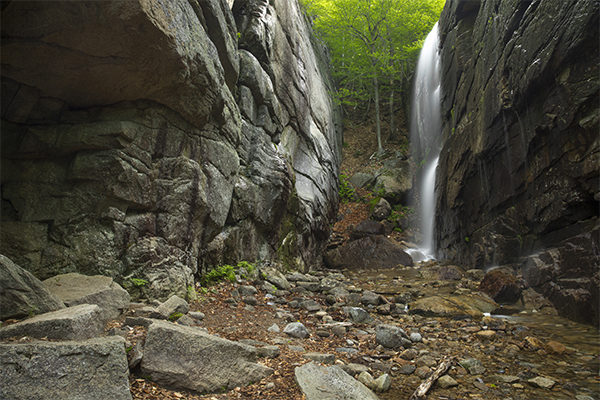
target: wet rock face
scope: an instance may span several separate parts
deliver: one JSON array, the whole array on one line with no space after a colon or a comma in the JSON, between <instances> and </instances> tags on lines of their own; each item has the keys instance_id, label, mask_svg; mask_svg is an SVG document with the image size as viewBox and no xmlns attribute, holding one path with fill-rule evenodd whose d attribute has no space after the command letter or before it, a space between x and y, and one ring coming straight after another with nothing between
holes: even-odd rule
<instances>
[{"instance_id":1,"label":"wet rock face","mask_svg":"<svg viewBox=\"0 0 600 400\"><path fill-rule=\"evenodd\" d=\"M453 259L462 264L479 268L513 263L541 249L554 248L597 228L600 197L598 123L598 2L586 0L567 2L543 1L530 3L495 0L484 2L447 1L440 21L442 68L442 104L444 144L441 152L436 209L436 237L440 257ZM569 262L590 257L588 249L597 248L597 238L589 235L569 252ZM569 279L586 279L596 294L599 287L590 280L596 271L569 269ZM596 266L600 263L597 252L592 257ZM555 274L549 281L557 283Z\"/></svg>"},{"instance_id":2,"label":"wet rock face","mask_svg":"<svg viewBox=\"0 0 600 400\"><path fill-rule=\"evenodd\" d=\"M173 294L182 295L195 274L225 263L259 259L289 262L297 270L321 263L319 254L337 205L337 183L341 146L337 111L327 93L330 78L319 65L320 52L311 45L309 31L295 1L176 1L137 1L121 2L13 2L2 6L2 219L1 230L2 252L41 279L68 272L109 275L120 283L128 278L147 280L146 292L163 299ZM238 50L238 30L243 49Z\"/></svg>"}]
</instances>

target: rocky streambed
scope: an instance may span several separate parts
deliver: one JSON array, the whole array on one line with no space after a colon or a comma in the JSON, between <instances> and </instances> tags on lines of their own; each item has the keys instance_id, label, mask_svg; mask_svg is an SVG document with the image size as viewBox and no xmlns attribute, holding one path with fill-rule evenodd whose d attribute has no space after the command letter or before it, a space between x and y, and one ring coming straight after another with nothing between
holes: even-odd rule
<instances>
[{"instance_id":1,"label":"rocky streambed","mask_svg":"<svg viewBox=\"0 0 600 400\"><path fill-rule=\"evenodd\" d=\"M107 365L119 373L121 398L158 399L312 399L336 396L388 399L408 399L444 360L450 364L448 371L435 381L426 397L438 399L600 399L598 330L558 318L544 302L536 303L525 291L521 301L509 307L502 307L477 290L481 274L430 263L413 268L355 272L319 271L309 274L291 273L284 276L271 268L251 272L238 269L235 283L224 282L208 287L196 287L197 300L187 301L174 297L163 303L144 304L132 303L121 316L109 320L94 338L65 341L45 335L36 329L18 331L19 326L33 324L38 318L48 325L52 312L21 321L11 320L0 329L2 360L2 389L5 394L41 365L49 346L56 356L46 370L47 374L62 372L60 379L82 378L70 389L84 393L104 393L97 389ZM72 355L96 352L102 362L68 367L66 362ZM79 304L68 307L81 315L84 308L97 307ZM38 387L43 387L45 376L32 376ZM115 354L119 362L106 362L110 354ZM503 309L512 316L495 315ZM97 310L93 315L100 320L103 313ZM63 317L56 330L65 325Z\"/></svg>"}]
</instances>

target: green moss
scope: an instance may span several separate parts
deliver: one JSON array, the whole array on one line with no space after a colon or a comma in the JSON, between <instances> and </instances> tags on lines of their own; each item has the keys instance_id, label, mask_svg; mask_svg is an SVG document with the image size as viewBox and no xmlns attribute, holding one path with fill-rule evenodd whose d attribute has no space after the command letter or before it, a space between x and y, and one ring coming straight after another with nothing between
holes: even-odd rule
<instances>
[{"instance_id":1,"label":"green moss","mask_svg":"<svg viewBox=\"0 0 600 400\"><path fill-rule=\"evenodd\" d=\"M177 321L181 316L182 318L183 314L179 312L173 312L168 318L168 320L172 322Z\"/></svg>"}]
</instances>

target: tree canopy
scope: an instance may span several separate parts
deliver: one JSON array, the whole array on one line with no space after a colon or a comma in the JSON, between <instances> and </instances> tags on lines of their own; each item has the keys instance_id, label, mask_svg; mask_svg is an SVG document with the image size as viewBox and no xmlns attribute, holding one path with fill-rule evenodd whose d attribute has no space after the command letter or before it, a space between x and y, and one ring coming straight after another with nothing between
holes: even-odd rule
<instances>
[{"instance_id":1,"label":"tree canopy","mask_svg":"<svg viewBox=\"0 0 600 400\"><path fill-rule=\"evenodd\" d=\"M424 39L440 16L445 0L304 0L303 3L313 20L315 32L330 48L333 74L340 86L336 98L345 105L362 106L374 102L377 119L378 148L381 152L380 111L380 93L386 93L389 97L391 110L393 116L394 92L400 92L405 82L410 80ZM394 137L394 125L392 120L390 136Z\"/></svg>"}]
</instances>

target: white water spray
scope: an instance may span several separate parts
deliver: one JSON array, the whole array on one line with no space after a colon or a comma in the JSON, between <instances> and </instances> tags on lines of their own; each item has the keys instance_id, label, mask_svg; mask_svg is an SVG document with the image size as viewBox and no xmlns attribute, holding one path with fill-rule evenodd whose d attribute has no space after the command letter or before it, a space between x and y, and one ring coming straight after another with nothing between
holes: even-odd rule
<instances>
[{"instance_id":1,"label":"white water spray","mask_svg":"<svg viewBox=\"0 0 600 400\"><path fill-rule=\"evenodd\" d=\"M436 168L438 163L441 146L441 115L440 92L440 59L438 47L438 25L437 22L425 40L417 65L413 95L411 123L412 155L421 167L418 172L421 225L422 240L419 246L418 252L413 252L412 256L415 262L425 259L430 259L435 257L434 235L435 185Z\"/></svg>"}]
</instances>

